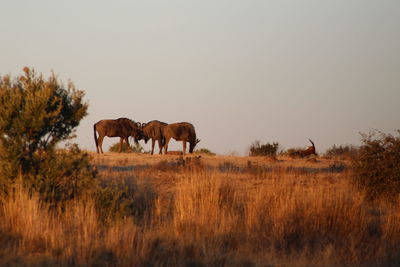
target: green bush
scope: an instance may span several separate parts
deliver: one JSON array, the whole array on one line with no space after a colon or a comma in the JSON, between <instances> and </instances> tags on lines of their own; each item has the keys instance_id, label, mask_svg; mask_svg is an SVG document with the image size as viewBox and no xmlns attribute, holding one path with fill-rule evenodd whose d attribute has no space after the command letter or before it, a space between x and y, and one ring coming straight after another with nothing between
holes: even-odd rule
<instances>
[{"instance_id":1,"label":"green bush","mask_svg":"<svg viewBox=\"0 0 400 267\"><path fill-rule=\"evenodd\" d=\"M127 146L128 145L124 142L122 146L121 152L126 153L141 153L143 152L143 148L140 144L136 144ZM110 152L119 152L120 150L120 142L116 142L118 143L113 144L109 149Z\"/></svg>"},{"instance_id":2,"label":"green bush","mask_svg":"<svg viewBox=\"0 0 400 267\"><path fill-rule=\"evenodd\" d=\"M33 190L40 192L42 197L47 200L61 200L73 197L94 178L95 174L89 164L88 156L80 151L75 145L68 150L64 151L57 150L56 147L60 142L72 139L75 128L79 125L80 120L87 114L88 104L81 102L85 92L76 89L74 85L70 82L66 88L53 73L48 79L44 79L42 75L38 75L35 71L25 67L24 74L13 79L8 75L0 78L0 185L3 192L7 192L9 186L13 184L18 177Z\"/></svg>"},{"instance_id":3,"label":"green bush","mask_svg":"<svg viewBox=\"0 0 400 267\"><path fill-rule=\"evenodd\" d=\"M353 145L338 145L340 146L333 145L330 149L329 147L325 153L326 158L327 157L337 157L348 158L352 158L356 155L357 151L357 147Z\"/></svg>"},{"instance_id":4,"label":"green bush","mask_svg":"<svg viewBox=\"0 0 400 267\"><path fill-rule=\"evenodd\" d=\"M48 154L38 166L36 170L28 174L25 174L25 184L30 188L40 193L42 200L53 203L63 202L79 196L85 193L95 185L95 178L97 174L97 170L91 165L89 155L81 151L77 145L73 144L68 146L68 149L58 150L53 153Z\"/></svg>"},{"instance_id":5,"label":"green bush","mask_svg":"<svg viewBox=\"0 0 400 267\"><path fill-rule=\"evenodd\" d=\"M354 183L360 188L366 192L369 198L373 199L378 198L390 198L397 197L400 192L400 136L395 136L378 132L373 132L367 135L362 135L362 144L352 162L354 173Z\"/></svg>"},{"instance_id":6,"label":"green bush","mask_svg":"<svg viewBox=\"0 0 400 267\"><path fill-rule=\"evenodd\" d=\"M151 211L155 201L156 195L150 186L145 184L140 186L131 180L115 180L109 178L99 181L96 188L93 194L95 201L96 209L102 221L109 222L119 218L122 218L128 216L132 216L137 220L142 220Z\"/></svg>"},{"instance_id":7,"label":"green bush","mask_svg":"<svg viewBox=\"0 0 400 267\"><path fill-rule=\"evenodd\" d=\"M262 144L261 145L260 141L256 141L250 146L249 151L249 156L276 156L278 151L279 145L279 143L275 142L271 144L270 143Z\"/></svg>"},{"instance_id":8,"label":"green bush","mask_svg":"<svg viewBox=\"0 0 400 267\"><path fill-rule=\"evenodd\" d=\"M205 148L200 148L202 149L198 149L193 152L195 153L200 154L213 155L211 156L216 155L216 154L211 151L210 150Z\"/></svg>"}]
</instances>

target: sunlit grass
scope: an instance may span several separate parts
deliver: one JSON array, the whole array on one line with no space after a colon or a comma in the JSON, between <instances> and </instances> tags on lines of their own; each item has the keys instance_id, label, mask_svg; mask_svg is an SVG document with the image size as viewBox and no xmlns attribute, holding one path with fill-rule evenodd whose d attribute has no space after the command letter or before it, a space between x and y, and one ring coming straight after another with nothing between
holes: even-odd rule
<instances>
[{"instance_id":1,"label":"sunlit grass","mask_svg":"<svg viewBox=\"0 0 400 267\"><path fill-rule=\"evenodd\" d=\"M139 201L152 202L141 218L134 215L104 223L96 211L93 198L85 197L69 202L62 212L40 202L37 196L29 194L17 186L13 194L2 199L0 213L0 265L32 264L83 265L160 266L189 266L325 266L396 265L400 259L398 252L400 247L400 209L397 204L389 204L384 202L368 203L364 196L352 187L349 180L350 170L330 171L329 166L339 163L322 159L314 161L280 158L276 160L260 157L204 156L198 160L183 161L179 156L139 155L108 153L104 155L94 155L93 164L104 167L100 173L100 178L136 183L136 190L152 190L155 197L149 198L143 197Z\"/></svg>"}]
</instances>

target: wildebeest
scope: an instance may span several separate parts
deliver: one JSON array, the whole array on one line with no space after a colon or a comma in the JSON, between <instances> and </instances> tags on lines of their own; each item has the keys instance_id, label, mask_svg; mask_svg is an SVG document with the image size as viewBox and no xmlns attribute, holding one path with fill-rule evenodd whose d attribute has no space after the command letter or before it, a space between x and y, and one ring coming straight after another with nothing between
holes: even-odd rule
<instances>
[{"instance_id":1,"label":"wildebeest","mask_svg":"<svg viewBox=\"0 0 400 267\"><path fill-rule=\"evenodd\" d=\"M189 152L192 153L196 145L201 140L197 139L196 140L196 135L194 127L191 123L185 122L181 122L179 123L175 123L166 125L163 129L163 133L165 140L164 148L165 150L165 154L167 154L168 148L168 144L171 138L173 138L177 141L182 141L183 143L183 155L185 155L186 149L186 142L190 142Z\"/></svg>"},{"instance_id":2,"label":"wildebeest","mask_svg":"<svg viewBox=\"0 0 400 267\"><path fill-rule=\"evenodd\" d=\"M299 157L303 158L308 156L311 155L317 155L314 143L311 139L308 140L311 142L312 146L310 146L306 149L302 150L298 150L293 152L288 155L291 157Z\"/></svg>"},{"instance_id":3,"label":"wildebeest","mask_svg":"<svg viewBox=\"0 0 400 267\"><path fill-rule=\"evenodd\" d=\"M159 154L162 154L162 149L164 145L165 140L163 136L163 128L168 124L157 120L154 120L147 123L143 123L142 125L142 129L144 133L145 139L146 144L148 139L152 139L152 146L151 155L153 155L154 151L155 141L158 141L159 149Z\"/></svg>"},{"instance_id":4,"label":"wildebeest","mask_svg":"<svg viewBox=\"0 0 400 267\"><path fill-rule=\"evenodd\" d=\"M122 148L123 141L125 140L127 145L129 146L129 142L128 139L130 136L134 137L135 142L138 143L138 141L144 138L143 132L140 128L140 124L126 118L120 118L115 120L101 120L94 124L94 136L96 147L97 153L99 153L99 147L101 153L103 153L102 146L103 140L105 136L110 137L120 137L120 148L119 152L121 152ZM96 130L98 133L99 137L96 136Z\"/></svg>"}]
</instances>

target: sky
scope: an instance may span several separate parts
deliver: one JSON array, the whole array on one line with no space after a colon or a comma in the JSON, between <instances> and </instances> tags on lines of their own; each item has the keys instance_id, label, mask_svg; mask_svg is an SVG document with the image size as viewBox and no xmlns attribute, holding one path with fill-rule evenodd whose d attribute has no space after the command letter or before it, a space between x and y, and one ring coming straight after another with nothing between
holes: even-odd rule
<instances>
[{"instance_id":1,"label":"sky","mask_svg":"<svg viewBox=\"0 0 400 267\"><path fill-rule=\"evenodd\" d=\"M388 133L400 128L400 1L396 0L248 0L244 1L210 0L195 1L187 0L154 1L90 0L2 0L0 4L0 75L10 74L14 76L21 74L23 66L29 66L46 76L54 71L65 85L71 79L77 88L86 92L84 100L89 103L88 115L79 124L75 141L84 149L95 151L93 124L102 119L126 117L142 123L157 119L169 123L187 121L194 124L200 142L196 148L207 148L216 153L245 155L250 144L257 140L263 143L279 142L282 148L309 146L308 138L313 139L318 152L322 153L334 144L360 144L361 134L376 129ZM103 150L116 142L119 138L105 138ZM181 150L181 142L172 141L170 147Z\"/></svg>"}]
</instances>

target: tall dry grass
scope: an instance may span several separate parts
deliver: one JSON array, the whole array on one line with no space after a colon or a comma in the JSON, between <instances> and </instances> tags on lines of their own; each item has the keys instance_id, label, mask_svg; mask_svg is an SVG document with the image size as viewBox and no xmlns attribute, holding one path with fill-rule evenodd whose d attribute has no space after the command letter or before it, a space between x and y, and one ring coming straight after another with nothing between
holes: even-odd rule
<instances>
[{"instance_id":1,"label":"tall dry grass","mask_svg":"<svg viewBox=\"0 0 400 267\"><path fill-rule=\"evenodd\" d=\"M175 164L175 158L167 158L171 163L154 164L145 169L125 172L107 171L103 173L103 179L109 176L113 179L132 180L138 184L136 190L147 190L150 185L156 196L151 198L141 198L140 201L152 201L144 217L129 216L106 223L99 219L93 199L87 196L68 203L63 211L54 209L40 202L37 196L28 194L20 187L16 187L15 192L1 200L0 219L0 265L44 265L151 266L389 266L400 264L400 209L397 204L381 202L370 203L349 184L349 172L331 173L309 173L303 170L277 168L272 170L247 168L235 169L236 161L228 165L225 158L218 163L225 168L209 168L202 163L189 167Z\"/></svg>"}]
</instances>

